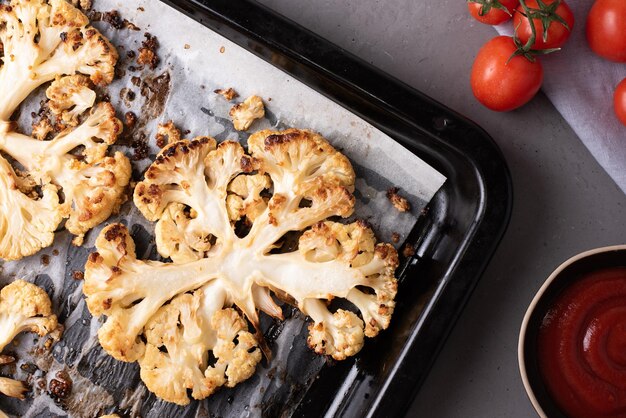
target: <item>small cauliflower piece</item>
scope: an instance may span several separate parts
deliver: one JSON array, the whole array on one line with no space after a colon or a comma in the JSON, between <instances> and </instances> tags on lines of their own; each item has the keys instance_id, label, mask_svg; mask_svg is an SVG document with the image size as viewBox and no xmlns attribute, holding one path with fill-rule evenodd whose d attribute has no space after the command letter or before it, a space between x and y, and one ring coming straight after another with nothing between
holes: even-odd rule
<instances>
[{"instance_id":1,"label":"small cauliflower piece","mask_svg":"<svg viewBox=\"0 0 626 418\"><path fill-rule=\"evenodd\" d=\"M346 225L326 220L331 217L349 217L353 212L355 175L350 162L321 136L310 131L291 129L279 132L261 130L248 138L248 154L239 143L227 141L218 145L211 137L179 141L164 148L134 190L134 202L146 218L157 222L155 230L158 253L173 260L169 263L138 260L127 228L119 223L105 228L96 241L96 250L87 261L83 290L91 314L108 316L98 334L101 345L111 356L123 361L138 361L147 387L163 400L183 405L189 402L188 390L195 399L207 398L220 386L231 387L251 376L261 358L260 343L248 329L246 319L259 331L259 310L282 319L282 309L273 301L272 291L289 300L312 319L307 343L318 353L341 360L360 352L366 337L373 337L388 326L395 304L397 255L392 245L377 243L372 229L360 220ZM346 298L360 311L360 317L354 312L329 310L327 302L334 298ZM302 231L296 250L284 245L286 233ZM247 234L235 232L243 218L249 227ZM209 352L215 360L208 363Z\"/></svg>"},{"instance_id":2,"label":"small cauliflower piece","mask_svg":"<svg viewBox=\"0 0 626 418\"><path fill-rule=\"evenodd\" d=\"M20 399L25 399L25 394L28 390L28 387L24 383L24 382L4 377L0 377L0 392L6 396L12 397ZM0 410L0 417L2 413Z\"/></svg>"},{"instance_id":3,"label":"small cauliflower piece","mask_svg":"<svg viewBox=\"0 0 626 418\"><path fill-rule=\"evenodd\" d=\"M247 98L244 102L234 105L231 109L229 114L230 114L234 126L236 130L243 131L247 130L256 119L264 118L265 114L265 111L262 99L258 96L254 95Z\"/></svg>"},{"instance_id":4,"label":"small cauliflower piece","mask_svg":"<svg viewBox=\"0 0 626 418\"><path fill-rule=\"evenodd\" d=\"M218 89L214 90L214 93L218 94L224 97L228 101L232 100L238 96L237 92L232 88L228 88L226 89Z\"/></svg>"},{"instance_id":5,"label":"small cauliflower piece","mask_svg":"<svg viewBox=\"0 0 626 418\"><path fill-rule=\"evenodd\" d=\"M41 336L46 335L57 328L57 317L52 312L51 302L46 292L37 286L22 280L17 280L3 288L0 292L0 352L13 340L15 336L21 332L34 332Z\"/></svg>"},{"instance_id":6,"label":"small cauliflower piece","mask_svg":"<svg viewBox=\"0 0 626 418\"><path fill-rule=\"evenodd\" d=\"M158 148L162 148L169 143L177 142L181 140L181 132L174 124L172 120L170 120L164 124L159 123L157 127L156 141Z\"/></svg>"},{"instance_id":7,"label":"small cauliflower piece","mask_svg":"<svg viewBox=\"0 0 626 418\"><path fill-rule=\"evenodd\" d=\"M399 194L399 189L396 187L392 187L386 192L386 196L395 208L400 212L406 212L411 210L411 206L407 199L403 197Z\"/></svg>"},{"instance_id":8,"label":"small cauliflower piece","mask_svg":"<svg viewBox=\"0 0 626 418\"><path fill-rule=\"evenodd\" d=\"M48 105L50 109L55 115L60 116L63 122L71 126L77 126L79 116L94 105L96 98L96 92L92 90L89 78L80 74L58 78L51 84L46 91L46 95L49 100Z\"/></svg>"}]
</instances>

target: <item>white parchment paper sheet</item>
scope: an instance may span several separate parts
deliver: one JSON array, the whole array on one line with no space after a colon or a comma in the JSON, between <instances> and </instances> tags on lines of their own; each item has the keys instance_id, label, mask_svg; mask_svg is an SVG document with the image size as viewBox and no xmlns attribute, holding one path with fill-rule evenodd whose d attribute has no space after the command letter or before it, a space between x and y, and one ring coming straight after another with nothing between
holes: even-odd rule
<instances>
[{"instance_id":1,"label":"white parchment paper sheet","mask_svg":"<svg viewBox=\"0 0 626 418\"><path fill-rule=\"evenodd\" d=\"M115 30L103 22L95 23L119 48L121 77L108 88L108 92L121 117L126 111L133 111L139 118L139 127L127 134L129 143L146 137L150 146L150 157L133 162L135 177L139 178L158 150L153 142L157 123L172 119L181 129L190 131L188 136L211 135L220 140L239 140L245 145L248 134L235 131L227 114L232 104L213 92L217 88L233 87L243 99L252 94L260 95L265 101L267 113L265 120L255 122L251 129L298 127L319 131L350 158L357 172L356 194L357 200L356 216L371 221L380 239L390 241L393 231L405 237L414 225L421 210L445 181L444 177L383 133L335 103L219 35L159 2L135 0L123 1L99 0L93 5L97 11L118 10L121 16L139 27L140 31L125 29ZM18 366L32 362L40 368L33 376L49 381L59 369L67 371L74 382L73 394L62 403L54 403L43 390L35 389L35 401L11 402L7 407L25 417L62 416L66 415L94 417L103 412L120 411L129 416L167 417L172 416L257 416L268 412L268 399L273 398L273 405L297 401L326 361L308 350L304 341L307 333L301 314L294 312L295 318L273 326L276 336L272 345L274 357L270 363L259 366L257 374L248 381L231 390L223 390L205 401L182 408L159 401L138 383L138 369L136 364L119 363L102 351L95 336L102 320L92 318L85 306L81 283L72 279L73 271L82 271L100 227L88 235L82 248L73 247L66 232L59 233L53 247L22 261L1 264L0 285L21 276L42 286L51 294L57 312L66 329L62 341L55 346L51 355L35 356L30 351L32 335L18 337L19 346L10 347L20 358ZM129 201L115 221L122 221L129 226L137 242L139 258L155 258L157 254L151 241L153 225L145 220ZM145 32L158 37L161 62L156 70L130 68L137 65L126 52L138 50ZM398 186L414 207L410 213L400 213L392 207L384 193L390 186ZM143 82L168 75L170 84L162 90L168 92L157 107L150 104L155 94ZM28 126L30 110L38 107L38 100L33 99L22 115L22 126ZM28 374L18 367L15 376L26 380ZM135 100L128 100L128 90L135 92ZM42 263L41 255L49 256L49 263ZM131 156L132 150L119 146Z\"/></svg>"}]
</instances>

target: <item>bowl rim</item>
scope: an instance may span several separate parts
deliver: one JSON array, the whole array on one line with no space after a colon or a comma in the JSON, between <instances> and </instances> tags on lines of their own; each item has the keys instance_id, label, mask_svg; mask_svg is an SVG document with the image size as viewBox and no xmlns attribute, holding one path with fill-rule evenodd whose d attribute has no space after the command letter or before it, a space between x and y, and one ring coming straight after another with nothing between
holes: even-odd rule
<instances>
[{"instance_id":1,"label":"bowl rim","mask_svg":"<svg viewBox=\"0 0 626 418\"><path fill-rule=\"evenodd\" d=\"M601 253L626 250L626 244L620 244L592 249L578 254L571 257L557 267L548 277L533 298L525 313L520 329L518 341L518 360L519 370L526 393L535 410L541 418L548 418L536 397L529 381L526 369L526 361L524 357L524 349L529 320L537 305L547 289L555 279L560 275L562 271L579 260Z\"/></svg>"}]
</instances>

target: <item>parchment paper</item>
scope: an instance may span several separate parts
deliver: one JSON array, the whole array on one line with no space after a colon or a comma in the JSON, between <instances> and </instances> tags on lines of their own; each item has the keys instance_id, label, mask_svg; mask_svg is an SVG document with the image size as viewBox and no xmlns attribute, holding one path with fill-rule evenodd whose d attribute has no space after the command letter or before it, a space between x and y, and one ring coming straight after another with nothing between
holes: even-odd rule
<instances>
[{"instance_id":1,"label":"parchment paper","mask_svg":"<svg viewBox=\"0 0 626 418\"><path fill-rule=\"evenodd\" d=\"M118 47L120 52L119 79L106 89L121 118L128 111L133 111L139 118L136 128L125 132L118 148L130 155L142 156L140 151L147 145L149 150L147 157L133 161L134 179L138 181L158 150L154 139L157 123L171 119L190 136L210 135L219 140L234 139L245 145L248 134L235 131L227 114L232 104L213 92L217 88L233 87L243 99L253 94L261 95L266 105L266 119L255 122L251 129L298 127L317 130L351 159L357 173L356 192L357 203L356 216L371 221L380 240L390 241L393 231L401 235L400 245L415 223L420 211L444 182L445 178L390 138L353 114L224 38L159 2L135 0L123 1L97 0L94 5L96 11L118 10L122 18L130 21L142 30L114 29L106 22L94 22ZM276 416L289 413L302 397L326 361L306 348L306 326L303 315L295 309L284 307L287 321L277 322L264 317L262 323L274 357L270 363L262 363L252 378L233 389L223 389L208 399L183 408L157 400L139 381L138 365L118 362L104 353L97 340L97 331L103 320L91 317L84 302L81 282L73 279L74 272L82 271L100 228L87 235L83 247L73 247L66 232L58 232L54 246L19 262L0 263L0 286L23 277L45 288L52 297L56 313L66 328L62 338L50 351L32 348L43 344L30 334L20 335L8 349L20 358L15 366L1 368L0 372L29 382L33 387L33 396L24 402L0 398L0 405L6 412L26 417L70 416L93 417L114 411L124 416L162 417L227 416ZM153 241L153 228L128 201L119 215L108 222L121 221L129 226L137 244L138 258L159 259ZM144 31L158 37L160 62L156 69L139 68L128 51L137 51L144 37ZM61 370L68 372L73 382L73 393L66 399L55 402L46 392L47 383ZM412 205L411 213L399 213L389 202L384 192L396 185ZM20 120L23 130L30 132L30 111L38 108L41 91L23 107Z\"/></svg>"}]
</instances>

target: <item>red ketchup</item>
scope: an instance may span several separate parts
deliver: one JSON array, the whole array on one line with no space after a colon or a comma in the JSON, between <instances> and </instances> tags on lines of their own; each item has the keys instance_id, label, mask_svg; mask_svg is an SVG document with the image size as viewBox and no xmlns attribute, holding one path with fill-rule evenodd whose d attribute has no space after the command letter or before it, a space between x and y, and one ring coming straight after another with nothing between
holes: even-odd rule
<instances>
[{"instance_id":1,"label":"red ketchup","mask_svg":"<svg viewBox=\"0 0 626 418\"><path fill-rule=\"evenodd\" d=\"M613 417L626 417L626 267L600 270L586 275L565 290L545 316L540 329L538 343L539 366L549 392L564 413L572 418Z\"/></svg>"}]
</instances>

